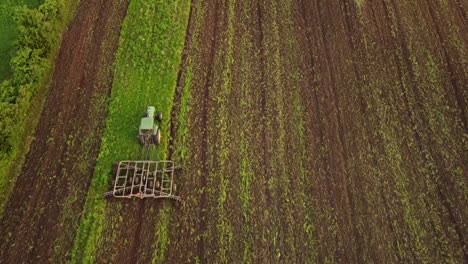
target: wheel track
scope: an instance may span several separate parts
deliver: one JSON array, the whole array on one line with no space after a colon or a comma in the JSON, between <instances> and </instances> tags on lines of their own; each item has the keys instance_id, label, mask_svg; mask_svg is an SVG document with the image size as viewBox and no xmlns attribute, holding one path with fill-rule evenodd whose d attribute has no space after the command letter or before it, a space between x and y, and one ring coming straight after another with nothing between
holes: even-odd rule
<instances>
[{"instance_id":1,"label":"wheel track","mask_svg":"<svg viewBox=\"0 0 468 264\"><path fill-rule=\"evenodd\" d=\"M88 58L95 54L99 56L102 54L100 45L93 45L90 43L103 43L104 34L100 31L105 27L111 13L104 11L110 8L111 2L101 0L98 5L100 9L96 10L98 14L104 14L104 16L96 16L91 24L98 25L92 33L87 44L92 47L84 56ZM70 161L74 159L70 158L75 155L72 149L70 153L68 150L74 148L67 143L64 148L64 150L58 160L65 162L65 169L58 165L56 168L55 175L63 175L63 171L72 173L73 165L66 165ZM97 88L93 84L92 89L83 90L78 92L79 104L83 109L87 109L91 107L91 99L96 92ZM90 76L86 74L86 72L97 73L98 64L85 64L85 73L81 78L79 87L85 87L92 81L91 78L96 78L96 76ZM86 135L80 131L80 126L73 123L69 136L77 136L77 141L73 141L75 145L80 146L84 143L82 139ZM39 256L42 251L47 251L41 247L43 241L41 240L42 234L37 233L34 239L33 250L30 255ZM64 194L61 192L54 192L49 190L45 201L53 201L60 200L60 197ZM42 216L38 226L50 226L51 220L57 218L50 214ZM65 186L69 180L65 177L55 177L56 182L52 185L59 186ZM81 114L77 110L77 104L74 104L72 111L72 120L79 120ZM57 208L50 211L60 212L63 209ZM69 193L70 189L65 192Z\"/></svg>"},{"instance_id":2,"label":"wheel track","mask_svg":"<svg viewBox=\"0 0 468 264\"><path fill-rule=\"evenodd\" d=\"M182 52L182 56L177 77L175 94L174 95L173 106L171 110L171 118L169 132L169 142L167 148L167 159L172 161L175 148L174 147L174 140L176 136L177 125L176 124L177 116L180 109L180 103L184 86L182 82L183 78L182 78L184 67L187 62L187 52L191 38L192 11L193 5L191 5L189 12L189 16L184 43L184 51ZM139 262L141 261L145 262L150 260L149 259L145 252L151 252L154 241L153 239L153 243L147 243L143 246L141 246L142 239L141 237L145 235L142 232L142 226L144 226L146 218L139 217L133 240L132 248L129 254L131 261ZM144 200L138 202L138 215L140 216L145 215L145 212L149 209L154 209L151 211L160 211L163 206L155 206L147 208ZM146 159L152 160L151 157Z\"/></svg>"},{"instance_id":3,"label":"wheel track","mask_svg":"<svg viewBox=\"0 0 468 264\"><path fill-rule=\"evenodd\" d=\"M340 214L336 214L337 220L342 231L346 241L353 241L354 237L351 235L355 230L353 220L352 196L350 192L346 178L349 177L347 170L347 158L345 152L345 143L343 137L343 124L342 115L340 109L341 104L337 89L337 71L339 71L332 57L330 48L334 43L335 57L341 54L336 51L341 49L340 41L329 43L335 39L330 34L341 34L339 27L333 23L334 20L327 22L327 18L339 16L339 14L332 13L338 9L334 4L325 4L317 0L315 6L317 10L319 22L318 30L320 35L318 40L323 50L324 55L323 62L325 64L322 68L325 76L324 84L325 86L324 97L327 102L324 105L327 122L326 127L329 133L328 138L330 150L328 154L327 163L334 167L336 171L331 171L328 179L330 187L338 183L338 189L334 188L329 189L331 195L338 199L337 204L340 208ZM339 248L340 252L338 252L337 257L346 262L356 262L355 250L344 252L344 248ZM345 228L346 225L352 229L351 233ZM343 247L344 245L343 241L338 242ZM352 248L356 244L351 242ZM334 175L338 177L333 179Z\"/></svg>"},{"instance_id":4,"label":"wheel track","mask_svg":"<svg viewBox=\"0 0 468 264\"><path fill-rule=\"evenodd\" d=\"M191 3L187 28L185 38L184 45L184 49L179 67L176 84L176 90L174 96L173 103L173 107L171 111L170 133L169 137L168 152L168 160L172 160L175 149L174 142L176 138L178 125L177 124L178 115L180 111L181 101L184 87L183 78L185 69L186 70L188 54L191 43L193 27L193 8L194 4Z\"/></svg>"}]
</instances>

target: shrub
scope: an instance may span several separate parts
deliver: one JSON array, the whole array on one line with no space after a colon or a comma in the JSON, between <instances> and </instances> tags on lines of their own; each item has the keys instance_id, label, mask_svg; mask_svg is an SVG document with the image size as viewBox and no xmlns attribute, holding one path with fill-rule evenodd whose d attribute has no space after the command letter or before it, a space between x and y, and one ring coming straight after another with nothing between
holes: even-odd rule
<instances>
[{"instance_id":1,"label":"shrub","mask_svg":"<svg viewBox=\"0 0 468 264\"><path fill-rule=\"evenodd\" d=\"M55 58L59 48L62 34L65 30L68 22L72 17L79 4L79 0L68 1L64 0L46 0L38 9L31 9L26 6L15 9L14 21L17 25L18 33L16 44L16 53L10 62L11 70L11 78L0 84L0 159L2 166L0 174L0 215L4 205L19 170L20 164L28 150L27 138L34 130L34 125L25 123L39 118L41 109L35 109L33 113L30 110L33 100L39 91L46 91L51 76ZM29 113L34 115L28 119Z\"/></svg>"},{"instance_id":2,"label":"shrub","mask_svg":"<svg viewBox=\"0 0 468 264\"><path fill-rule=\"evenodd\" d=\"M46 0L44 4L37 9L31 9L26 6L16 9L14 19L18 29L18 38L16 44L16 53L10 62L11 66L12 75L11 79L3 82L0 86L0 153L4 155L9 153L15 147L12 138L13 134L16 133L23 124L24 118L29 108L31 101L40 89L49 79L52 65L60 40L61 33L64 29L65 21L69 17L70 11L76 4L75 0L67 3L62 0Z\"/></svg>"}]
</instances>

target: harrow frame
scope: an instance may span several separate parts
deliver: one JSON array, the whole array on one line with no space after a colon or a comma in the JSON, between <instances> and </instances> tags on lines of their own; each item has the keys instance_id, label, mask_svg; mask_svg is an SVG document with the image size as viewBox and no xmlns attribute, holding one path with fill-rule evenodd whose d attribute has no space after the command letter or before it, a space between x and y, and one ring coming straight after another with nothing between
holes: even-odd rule
<instances>
[{"instance_id":1,"label":"harrow frame","mask_svg":"<svg viewBox=\"0 0 468 264\"><path fill-rule=\"evenodd\" d=\"M113 190L103 195L106 197L111 195L116 198L131 198L136 197L141 199L146 198L161 198L172 199L180 201L180 197L173 194L175 190L175 185L173 182L174 170L179 168L174 166L174 162L169 160L151 161L148 160L134 161L127 160L118 162L117 166L113 168L114 179Z\"/></svg>"}]
</instances>

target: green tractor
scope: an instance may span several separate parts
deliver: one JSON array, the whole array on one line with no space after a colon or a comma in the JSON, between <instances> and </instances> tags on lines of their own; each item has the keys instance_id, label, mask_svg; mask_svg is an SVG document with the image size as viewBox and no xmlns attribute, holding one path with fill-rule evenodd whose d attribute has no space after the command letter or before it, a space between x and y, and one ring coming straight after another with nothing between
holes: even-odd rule
<instances>
[{"instance_id":1,"label":"green tractor","mask_svg":"<svg viewBox=\"0 0 468 264\"><path fill-rule=\"evenodd\" d=\"M149 145L154 144L159 145L161 142L161 132L156 121L162 122L162 112L155 113L155 106L148 106L143 118L141 120L139 129L138 140L141 145Z\"/></svg>"}]
</instances>

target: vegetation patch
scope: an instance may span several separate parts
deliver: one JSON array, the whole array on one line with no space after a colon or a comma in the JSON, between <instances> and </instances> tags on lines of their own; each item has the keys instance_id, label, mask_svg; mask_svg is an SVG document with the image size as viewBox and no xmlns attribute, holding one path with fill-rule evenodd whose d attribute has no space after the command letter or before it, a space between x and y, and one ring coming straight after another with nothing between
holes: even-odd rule
<instances>
[{"instance_id":1,"label":"vegetation patch","mask_svg":"<svg viewBox=\"0 0 468 264\"><path fill-rule=\"evenodd\" d=\"M10 63L9 78L2 82L0 88L0 211L1 215L21 167L25 156L29 148L33 133L42 109L52 73L54 64L61 42L61 37L78 6L79 1L47 0L36 9L31 9L25 5L14 10L12 1L8 1L0 6L2 12L12 12L16 23L12 23L11 18L6 18L5 14L1 15L2 23L8 23L4 37L12 39L14 34L16 39L15 52ZM5 48L0 54L11 54L11 42L5 40ZM37 2L29 1L30 6ZM3 10L7 3L11 4Z\"/></svg>"},{"instance_id":2,"label":"vegetation patch","mask_svg":"<svg viewBox=\"0 0 468 264\"><path fill-rule=\"evenodd\" d=\"M0 3L0 71L0 83L9 77L11 73L10 70L10 59L14 56L15 52L15 42L18 35L17 28L17 23L15 23L15 15L17 15L18 9L22 9L23 5L33 9L37 8L44 0L5 0Z\"/></svg>"}]
</instances>

